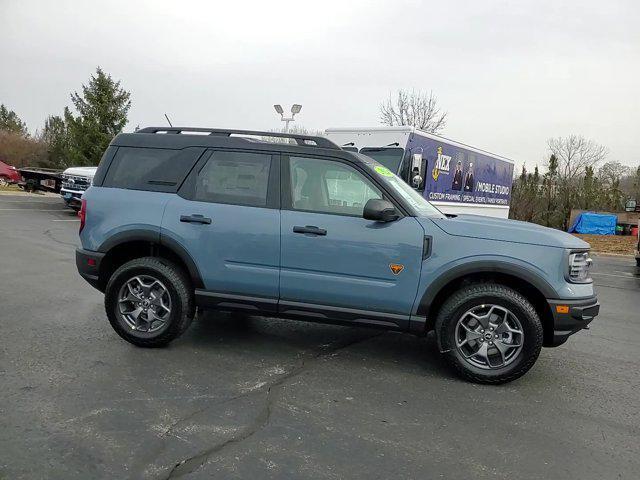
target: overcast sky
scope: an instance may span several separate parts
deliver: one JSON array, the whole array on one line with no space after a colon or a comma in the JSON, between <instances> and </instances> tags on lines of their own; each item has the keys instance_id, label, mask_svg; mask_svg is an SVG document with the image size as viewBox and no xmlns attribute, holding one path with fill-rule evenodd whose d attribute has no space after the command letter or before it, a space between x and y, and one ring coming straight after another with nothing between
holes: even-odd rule
<instances>
[{"instance_id":1,"label":"overcast sky","mask_svg":"<svg viewBox=\"0 0 640 480\"><path fill-rule=\"evenodd\" d=\"M61 114L71 91L79 90L99 64L133 94L128 131L136 126L165 125L163 114L167 112L175 125L272 129L281 127L272 104L302 103L303 109L296 122L310 129L344 126L377 126L379 103L397 88L433 90L450 119L442 135L531 165L542 164L548 137L578 133L610 147L609 159L636 166L640 163L640 7L639 1L384 1L206 1L52 1L0 0L0 101L18 113L32 131L41 127L47 114Z\"/></svg>"}]
</instances>

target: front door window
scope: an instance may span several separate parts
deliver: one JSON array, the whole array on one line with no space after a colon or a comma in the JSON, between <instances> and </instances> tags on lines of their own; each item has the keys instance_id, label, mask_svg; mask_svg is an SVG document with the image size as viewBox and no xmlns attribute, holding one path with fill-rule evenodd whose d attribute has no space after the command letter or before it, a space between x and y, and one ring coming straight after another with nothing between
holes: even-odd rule
<instances>
[{"instance_id":1,"label":"front door window","mask_svg":"<svg viewBox=\"0 0 640 480\"><path fill-rule=\"evenodd\" d=\"M312 212L356 216L362 216L364 207L369 198L382 199L382 192L353 167L334 161L300 157L290 157L290 167L292 202L293 209Z\"/></svg>"}]
</instances>

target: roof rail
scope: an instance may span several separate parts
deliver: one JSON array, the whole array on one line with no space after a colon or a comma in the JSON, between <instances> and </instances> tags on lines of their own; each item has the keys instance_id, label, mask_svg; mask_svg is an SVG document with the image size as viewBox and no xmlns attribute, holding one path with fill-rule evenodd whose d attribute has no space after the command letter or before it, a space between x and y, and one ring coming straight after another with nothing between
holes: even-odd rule
<instances>
[{"instance_id":1,"label":"roof rail","mask_svg":"<svg viewBox=\"0 0 640 480\"><path fill-rule=\"evenodd\" d=\"M145 127L136 131L135 133L155 133L178 134L193 132L204 133L208 133L215 136L225 136L229 137L233 135L260 136L294 139L299 146L314 146L332 149L341 149L338 145L325 137L274 132L243 130L188 127Z\"/></svg>"}]
</instances>

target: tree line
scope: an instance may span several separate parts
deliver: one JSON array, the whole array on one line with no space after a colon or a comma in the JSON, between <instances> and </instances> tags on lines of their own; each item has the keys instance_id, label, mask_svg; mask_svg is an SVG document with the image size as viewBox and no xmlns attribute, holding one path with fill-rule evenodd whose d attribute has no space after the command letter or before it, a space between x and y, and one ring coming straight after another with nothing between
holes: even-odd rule
<instances>
[{"instance_id":1,"label":"tree line","mask_svg":"<svg viewBox=\"0 0 640 480\"><path fill-rule=\"evenodd\" d=\"M567 230L572 209L615 212L623 210L627 199L634 199L640 202L640 166L634 169L615 161L604 162L608 153L607 148L579 135L572 135L562 138L553 138L548 141L549 155L545 173L540 173L537 165L531 173L524 166L513 182L510 214L511 218Z\"/></svg>"},{"instance_id":2,"label":"tree line","mask_svg":"<svg viewBox=\"0 0 640 480\"><path fill-rule=\"evenodd\" d=\"M113 137L122 131L127 122L127 116L131 105L130 93L122 88L121 82L117 81L98 67L86 85L82 85L81 93L72 92L70 96L71 107L67 106L60 115L51 115L45 120L44 125L33 134L29 133L27 126L16 113L4 105L0 105L0 156L16 167L32 166L64 169L71 166L89 166L98 164L102 155Z\"/></svg>"}]
</instances>

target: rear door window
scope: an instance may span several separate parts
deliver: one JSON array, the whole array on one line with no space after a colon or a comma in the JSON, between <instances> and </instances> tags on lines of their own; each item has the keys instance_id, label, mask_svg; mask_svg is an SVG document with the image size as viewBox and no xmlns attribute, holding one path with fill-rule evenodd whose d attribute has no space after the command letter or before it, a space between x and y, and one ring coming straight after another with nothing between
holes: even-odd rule
<instances>
[{"instance_id":1,"label":"rear door window","mask_svg":"<svg viewBox=\"0 0 640 480\"><path fill-rule=\"evenodd\" d=\"M266 207L269 187L269 182L272 160L272 154L237 152L229 152L215 151L197 175L194 196L194 200L215 203L220 203L262 207Z\"/></svg>"},{"instance_id":2,"label":"rear door window","mask_svg":"<svg viewBox=\"0 0 640 480\"><path fill-rule=\"evenodd\" d=\"M198 147L191 147L179 150L151 148L127 147L119 147L105 177L103 186L108 187L165 192L176 192L182 182L205 149Z\"/></svg>"}]
</instances>

